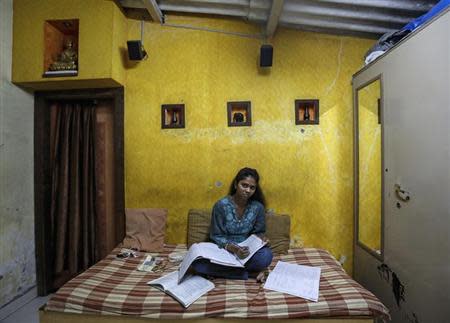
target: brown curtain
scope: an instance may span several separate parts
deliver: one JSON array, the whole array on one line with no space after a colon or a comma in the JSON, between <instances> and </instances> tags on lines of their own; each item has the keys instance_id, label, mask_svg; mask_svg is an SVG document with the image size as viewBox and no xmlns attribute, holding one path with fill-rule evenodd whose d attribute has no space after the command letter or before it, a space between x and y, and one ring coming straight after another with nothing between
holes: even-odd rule
<instances>
[{"instance_id":1,"label":"brown curtain","mask_svg":"<svg viewBox=\"0 0 450 323\"><path fill-rule=\"evenodd\" d=\"M53 262L53 287L58 288L68 280L95 263L98 259L98 252L96 246L96 202L95 145L95 108L92 104L85 102L72 102L56 105L57 112L54 137L54 146L52 160L53 171L52 178L51 222Z\"/></svg>"}]
</instances>

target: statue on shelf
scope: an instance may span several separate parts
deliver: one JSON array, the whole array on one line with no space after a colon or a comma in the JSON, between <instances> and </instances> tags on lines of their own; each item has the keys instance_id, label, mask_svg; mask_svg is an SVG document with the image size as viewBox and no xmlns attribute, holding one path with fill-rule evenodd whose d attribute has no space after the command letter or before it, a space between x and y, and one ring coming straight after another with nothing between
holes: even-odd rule
<instances>
[{"instance_id":1,"label":"statue on shelf","mask_svg":"<svg viewBox=\"0 0 450 323\"><path fill-rule=\"evenodd\" d=\"M233 116L233 122L236 123L241 123L245 121L244 114L240 112L236 112Z\"/></svg>"},{"instance_id":2,"label":"statue on shelf","mask_svg":"<svg viewBox=\"0 0 450 323\"><path fill-rule=\"evenodd\" d=\"M73 43L72 40L68 40L65 45L65 46L64 50L60 53L58 58L55 62L51 64L49 70L52 71L76 70L77 70L77 54L73 47Z\"/></svg>"}]
</instances>

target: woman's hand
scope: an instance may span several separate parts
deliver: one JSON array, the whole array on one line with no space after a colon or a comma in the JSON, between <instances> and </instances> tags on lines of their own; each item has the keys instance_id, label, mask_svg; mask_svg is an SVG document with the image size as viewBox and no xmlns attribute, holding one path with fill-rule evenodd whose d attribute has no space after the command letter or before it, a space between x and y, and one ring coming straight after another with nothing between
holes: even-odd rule
<instances>
[{"instance_id":1,"label":"woman's hand","mask_svg":"<svg viewBox=\"0 0 450 323\"><path fill-rule=\"evenodd\" d=\"M246 258L249 254L249 249L248 247L244 247L238 246L238 250L235 254L241 259L242 259Z\"/></svg>"},{"instance_id":2,"label":"woman's hand","mask_svg":"<svg viewBox=\"0 0 450 323\"><path fill-rule=\"evenodd\" d=\"M236 255L241 259L242 259L246 258L249 254L249 250L248 247L242 247L238 245L230 243L227 243L226 248L229 252L231 252Z\"/></svg>"},{"instance_id":3,"label":"woman's hand","mask_svg":"<svg viewBox=\"0 0 450 323\"><path fill-rule=\"evenodd\" d=\"M268 246L269 248L270 244L270 240L263 234L258 234L260 235L256 235L264 242L266 242L266 246Z\"/></svg>"}]
</instances>

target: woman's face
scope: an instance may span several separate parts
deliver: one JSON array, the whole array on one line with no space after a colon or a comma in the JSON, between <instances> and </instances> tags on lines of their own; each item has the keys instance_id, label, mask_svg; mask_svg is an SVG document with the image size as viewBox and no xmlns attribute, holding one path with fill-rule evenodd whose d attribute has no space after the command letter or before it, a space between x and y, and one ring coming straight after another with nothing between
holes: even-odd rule
<instances>
[{"instance_id":1,"label":"woman's face","mask_svg":"<svg viewBox=\"0 0 450 323\"><path fill-rule=\"evenodd\" d=\"M246 200L248 200L254 193L256 189L257 185L256 180L252 177L246 177L238 182L236 185L236 191L235 195L240 198Z\"/></svg>"}]
</instances>

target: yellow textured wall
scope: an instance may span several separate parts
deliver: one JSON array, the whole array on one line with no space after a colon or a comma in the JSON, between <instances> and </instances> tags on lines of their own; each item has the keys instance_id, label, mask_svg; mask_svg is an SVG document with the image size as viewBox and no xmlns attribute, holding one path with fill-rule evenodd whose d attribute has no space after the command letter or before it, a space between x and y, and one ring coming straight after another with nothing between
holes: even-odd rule
<instances>
[{"instance_id":1,"label":"yellow textured wall","mask_svg":"<svg viewBox=\"0 0 450 323\"><path fill-rule=\"evenodd\" d=\"M359 240L372 249L376 250L380 250L381 246L381 161L381 126L378 122L378 100L381 96L380 91L380 83L378 80L358 91L359 149Z\"/></svg>"},{"instance_id":2,"label":"yellow textured wall","mask_svg":"<svg viewBox=\"0 0 450 323\"><path fill-rule=\"evenodd\" d=\"M257 168L262 177L261 183L268 202L267 207L292 216L292 237L300 236L304 245L325 248L337 257L344 255L351 258L353 233L352 114L351 77L362 65L362 57L374 41L279 29L272 43L274 47L274 66L267 72L258 71L259 40L203 31L174 28L146 23L144 44L150 58L130 67L127 72L125 122L126 207L164 207L169 209L168 226L166 240L170 242L185 242L187 212L189 208L211 207L216 200L227 194L230 182L238 169L245 166ZM218 19L200 20L188 17L169 17L169 22L206 26L213 29L259 34L260 28L242 23ZM294 122L294 99L320 99L320 126L296 126ZM253 125L249 127L227 127L226 103L233 100L251 100ZM161 130L161 104L184 103L186 107L186 129ZM129 20L128 25L128 39L140 39L140 22ZM346 268L351 270L351 262L347 261Z\"/></svg>"},{"instance_id":3,"label":"yellow textured wall","mask_svg":"<svg viewBox=\"0 0 450 323\"><path fill-rule=\"evenodd\" d=\"M112 32L110 33L113 35L111 45L111 69L112 69L111 73L112 79L113 79L124 85L126 79L126 75L127 49L127 23L128 21L117 6L113 6Z\"/></svg>"},{"instance_id":4,"label":"yellow textured wall","mask_svg":"<svg viewBox=\"0 0 450 323\"><path fill-rule=\"evenodd\" d=\"M113 1L70 1L48 0L44 1L22 0L14 0L13 38L13 57L12 78L14 83L24 84L35 88L70 87L90 87L96 85L92 80L98 80L98 86L109 86L123 84L125 80L125 72L119 58L119 42L123 46L126 36L126 25L127 21ZM43 78L44 50L44 21L57 19L79 19L79 64L78 76L73 77ZM83 86L82 80L91 80ZM72 82L73 86L68 85L65 81Z\"/></svg>"}]
</instances>

